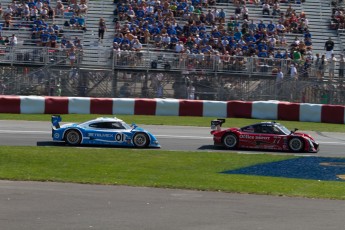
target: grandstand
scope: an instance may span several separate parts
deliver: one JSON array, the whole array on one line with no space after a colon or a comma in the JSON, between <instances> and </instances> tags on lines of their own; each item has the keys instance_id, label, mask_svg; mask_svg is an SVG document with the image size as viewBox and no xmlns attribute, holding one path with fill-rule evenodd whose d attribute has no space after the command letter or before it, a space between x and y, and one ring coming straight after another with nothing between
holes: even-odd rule
<instances>
[{"instance_id":1,"label":"grandstand","mask_svg":"<svg viewBox=\"0 0 345 230\"><path fill-rule=\"evenodd\" d=\"M328 66L324 69L323 78L316 78L317 69L313 64L304 68L305 57L298 65L298 79L289 79L291 63L295 63L294 57L277 59L273 56L279 51L288 53L296 37L303 42L304 33L293 31L285 33L286 45L276 44L267 56L247 55L234 53L228 56L220 49L213 48L211 53L200 53L176 52L174 48L157 45L157 36L151 34L148 42L142 42L142 51L133 51L120 49L114 52L113 47L114 38L116 38L115 23L118 22L121 28L132 23L113 14L119 10L119 4L104 0L88 0L88 11L81 17L85 22L85 30L66 26L65 22L70 20L72 14L66 11L63 16L45 20L48 25L57 24L63 31L59 34L58 46L54 48L39 46L40 38L32 38L33 21L27 21L19 17L13 17L9 27L5 27L5 19L0 19L2 37L17 36L18 42L15 46L7 45L0 45L2 69L0 76L5 94L25 94L81 96L116 97L123 96L123 90L129 91L128 97L164 97L187 98L189 89L195 91L194 99L227 100L235 99L244 100L285 100L302 102L344 104L343 80L338 76L338 61L336 63L334 80L328 78ZM280 10L283 14L291 5L297 15L304 14L308 21L308 29L312 37L312 55L325 53L325 42L330 38L335 42L333 51L339 61L339 54L343 52L343 43L345 39L343 29L330 28L333 5L319 0L307 0L303 1L279 2ZM235 15L238 4L244 5L242 1L228 2L220 1L213 5L204 5L201 11L206 13L214 8L223 9L226 16L224 22L225 29L232 20L236 20L240 29L245 23L244 19ZM247 1L248 18L257 24L262 20L266 26L272 21L277 25L280 19L279 15L263 15L261 5ZM76 64L71 69L68 49L60 47L61 39L73 40L76 36L81 40L82 48L77 54ZM278 68L282 68L285 78L283 91L277 92L275 77ZM107 29L102 43L98 38L98 24L101 17L105 19ZM175 21L182 27L188 20L182 15L175 15ZM213 25L207 24L205 28L205 34L212 34ZM13 1L5 0L1 2L4 8ZM53 9L57 3L53 1L49 4ZM65 9L69 6L65 2Z\"/></svg>"}]
</instances>

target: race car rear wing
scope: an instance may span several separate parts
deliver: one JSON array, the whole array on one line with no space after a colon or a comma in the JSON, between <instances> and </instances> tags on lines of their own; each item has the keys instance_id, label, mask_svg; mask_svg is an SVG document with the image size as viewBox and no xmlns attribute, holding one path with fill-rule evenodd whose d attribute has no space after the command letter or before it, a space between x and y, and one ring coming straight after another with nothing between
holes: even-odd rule
<instances>
[{"instance_id":1,"label":"race car rear wing","mask_svg":"<svg viewBox=\"0 0 345 230\"><path fill-rule=\"evenodd\" d=\"M52 125L54 129L56 129L60 128L60 126L59 122L63 121L62 120L61 116L59 115L52 115L51 120Z\"/></svg>"},{"instance_id":2,"label":"race car rear wing","mask_svg":"<svg viewBox=\"0 0 345 230\"><path fill-rule=\"evenodd\" d=\"M222 124L225 123L225 119L221 119L217 118L219 119L213 120L211 122L211 129L214 130L220 131L221 129Z\"/></svg>"}]
</instances>

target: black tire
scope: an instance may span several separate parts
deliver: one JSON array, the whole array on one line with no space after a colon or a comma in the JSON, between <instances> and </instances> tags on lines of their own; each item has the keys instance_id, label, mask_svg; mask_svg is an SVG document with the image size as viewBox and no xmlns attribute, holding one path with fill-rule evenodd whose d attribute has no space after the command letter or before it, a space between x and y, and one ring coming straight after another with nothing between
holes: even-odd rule
<instances>
[{"instance_id":1,"label":"black tire","mask_svg":"<svg viewBox=\"0 0 345 230\"><path fill-rule=\"evenodd\" d=\"M70 145L75 146L80 144L82 139L82 137L79 131L72 129L74 130L68 130L65 135L65 142Z\"/></svg>"},{"instance_id":2,"label":"black tire","mask_svg":"<svg viewBox=\"0 0 345 230\"><path fill-rule=\"evenodd\" d=\"M223 145L228 149L233 149L237 148L238 142L238 137L233 133L228 133L223 136L222 141Z\"/></svg>"},{"instance_id":3,"label":"black tire","mask_svg":"<svg viewBox=\"0 0 345 230\"><path fill-rule=\"evenodd\" d=\"M144 148L148 146L149 144L149 138L147 134L143 133L136 133L133 138L133 143L135 147L140 148Z\"/></svg>"},{"instance_id":4,"label":"black tire","mask_svg":"<svg viewBox=\"0 0 345 230\"><path fill-rule=\"evenodd\" d=\"M290 139L288 145L289 145L289 149L294 152L302 152L304 148L304 143L302 139L297 137L294 137Z\"/></svg>"}]
</instances>

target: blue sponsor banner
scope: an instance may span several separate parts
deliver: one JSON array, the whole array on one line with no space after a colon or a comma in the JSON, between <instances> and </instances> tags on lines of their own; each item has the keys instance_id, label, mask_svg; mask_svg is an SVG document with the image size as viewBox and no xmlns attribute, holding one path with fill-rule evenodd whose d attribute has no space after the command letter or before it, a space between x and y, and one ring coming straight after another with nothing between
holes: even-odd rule
<instances>
[{"instance_id":1,"label":"blue sponsor banner","mask_svg":"<svg viewBox=\"0 0 345 230\"><path fill-rule=\"evenodd\" d=\"M221 172L227 174L234 174L255 175L260 176L283 177L288 178L309 179L314 180L337 181L345 181L345 158L338 158L316 157L301 157L292 159L269 163L260 164L247 167L235 170L232 170Z\"/></svg>"}]
</instances>

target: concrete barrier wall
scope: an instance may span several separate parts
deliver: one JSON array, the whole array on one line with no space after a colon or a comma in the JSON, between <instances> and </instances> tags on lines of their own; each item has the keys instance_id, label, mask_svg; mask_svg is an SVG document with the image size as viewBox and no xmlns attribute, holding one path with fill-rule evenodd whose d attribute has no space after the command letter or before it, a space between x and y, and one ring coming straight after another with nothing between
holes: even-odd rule
<instances>
[{"instance_id":1,"label":"concrete barrier wall","mask_svg":"<svg viewBox=\"0 0 345 230\"><path fill-rule=\"evenodd\" d=\"M0 96L0 113L44 114L116 114L139 115L187 116L198 116L228 118L232 117L277 120L285 120L314 122L335 123L344 124L345 120L345 107L340 105L329 105L298 103L294 103L275 101L213 101L191 100L167 99L118 98L99 98L77 97L52 97L30 96Z\"/></svg>"}]
</instances>

